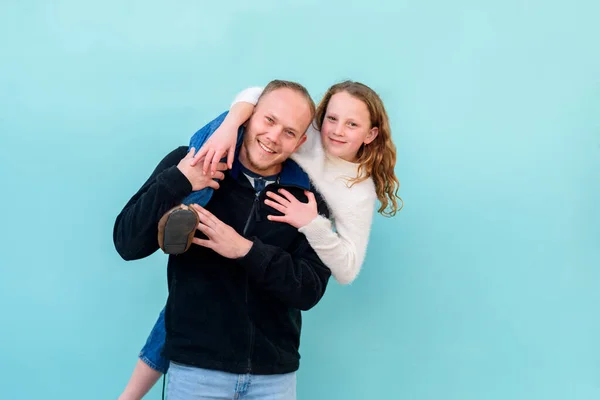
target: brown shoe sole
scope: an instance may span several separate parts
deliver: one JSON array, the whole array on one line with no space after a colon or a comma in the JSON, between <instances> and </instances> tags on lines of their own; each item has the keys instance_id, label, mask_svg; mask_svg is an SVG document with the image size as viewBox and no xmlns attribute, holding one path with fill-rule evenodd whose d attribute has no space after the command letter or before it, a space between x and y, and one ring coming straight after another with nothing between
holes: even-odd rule
<instances>
[{"instance_id":1,"label":"brown shoe sole","mask_svg":"<svg viewBox=\"0 0 600 400\"><path fill-rule=\"evenodd\" d=\"M167 254L175 255L184 253L188 250L192 243L199 220L197 213L185 205L180 205L165 213L159 222L158 227L158 239L160 248Z\"/></svg>"}]
</instances>

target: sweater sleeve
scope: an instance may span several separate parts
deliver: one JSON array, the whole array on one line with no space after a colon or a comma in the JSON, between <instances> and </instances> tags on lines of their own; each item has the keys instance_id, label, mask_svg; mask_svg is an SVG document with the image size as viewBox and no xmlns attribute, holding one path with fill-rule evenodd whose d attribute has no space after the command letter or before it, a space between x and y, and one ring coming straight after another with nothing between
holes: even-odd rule
<instances>
[{"instance_id":1,"label":"sweater sleeve","mask_svg":"<svg viewBox=\"0 0 600 400\"><path fill-rule=\"evenodd\" d=\"M246 102L255 105L257 104L258 100L262 93L264 89L263 87L250 87L245 89L236 95L231 105L235 104L239 102Z\"/></svg>"},{"instance_id":2,"label":"sweater sleeve","mask_svg":"<svg viewBox=\"0 0 600 400\"><path fill-rule=\"evenodd\" d=\"M332 206L331 210L335 224L335 231L329 219L319 215L315 219L305 226L298 230L305 235L310 245L325 264L331 271L334 278L341 284L345 285L350 283L357 277L365 258L374 211L375 205L375 195L359 198L350 194L344 196L345 204L343 208L339 206ZM328 197L324 195L326 202ZM354 187L350 190L359 189Z\"/></svg>"}]
</instances>

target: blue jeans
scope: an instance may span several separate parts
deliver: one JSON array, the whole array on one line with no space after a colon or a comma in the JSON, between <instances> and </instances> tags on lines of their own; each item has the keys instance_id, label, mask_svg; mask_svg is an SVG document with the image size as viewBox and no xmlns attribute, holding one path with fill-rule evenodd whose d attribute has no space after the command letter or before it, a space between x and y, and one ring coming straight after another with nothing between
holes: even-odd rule
<instances>
[{"instance_id":1,"label":"blue jeans","mask_svg":"<svg viewBox=\"0 0 600 400\"><path fill-rule=\"evenodd\" d=\"M254 400L296 400L296 372L276 375L255 375L245 374L241 375L218 371L198 368L175 363L170 363L166 395L167 400L202 400L209 399L216 400L220 399L227 400L237 399Z\"/></svg>"},{"instance_id":2,"label":"blue jeans","mask_svg":"<svg viewBox=\"0 0 600 400\"><path fill-rule=\"evenodd\" d=\"M169 367L169 360L162 357L161 353L166 340L166 332L164 316L165 312L165 308L163 308L160 313L158 318L144 346L140 352L139 357L141 360L153 369L162 373L165 375Z\"/></svg>"}]
</instances>

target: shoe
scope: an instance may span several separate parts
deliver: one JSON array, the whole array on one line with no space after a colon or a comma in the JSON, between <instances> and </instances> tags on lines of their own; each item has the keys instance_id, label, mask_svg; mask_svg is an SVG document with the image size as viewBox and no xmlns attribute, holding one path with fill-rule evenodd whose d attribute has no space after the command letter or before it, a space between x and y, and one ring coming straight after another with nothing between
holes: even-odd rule
<instances>
[{"instance_id":1,"label":"shoe","mask_svg":"<svg viewBox=\"0 0 600 400\"><path fill-rule=\"evenodd\" d=\"M175 255L184 253L188 250L192 243L199 220L198 214L189 207L185 205L180 205L166 212L158 223L158 240L160 248L167 254Z\"/></svg>"}]
</instances>

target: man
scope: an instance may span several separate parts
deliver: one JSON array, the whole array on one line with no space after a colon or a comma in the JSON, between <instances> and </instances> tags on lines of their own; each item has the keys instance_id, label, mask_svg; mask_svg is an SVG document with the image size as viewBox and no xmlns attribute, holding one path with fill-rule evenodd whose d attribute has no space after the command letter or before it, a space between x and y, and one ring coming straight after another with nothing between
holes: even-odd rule
<instances>
[{"instance_id":1,"label":"man","mask_svg":"<svg viewBox=\"0 0 600 400\"><path fill-rule=\"evenodd\" d=\"M295 399L296 372L299 366L300 311L312 308L323 296L331 273L310 247L305 237L290 225L268 221L267 215L280 215L277 211L265 205L266 192L284 187L302 201L307 201L303 190L312 190L307 175L289 157L306 139L304 133L313 119L314 104L305 88L293 82L274 81L267 86L245 128L243 140L232 169L226 172L205 208L194 206L200 218L194 244L186 253L170 256L168 263L169 294L165 314L167 336L163 353L170 361L168 399L236 398L240 396L249 399ZM148 180L126 205L115 223L114 238L117 251L126 261L146 257L158 249L157 229L160 218L192 192L215 186L211 177L202 174L202 165L190 166L193 153L181 146L163 159ZM326 206L317 194L320 215L329 215Z\"/></svg>"}]
</instances>

